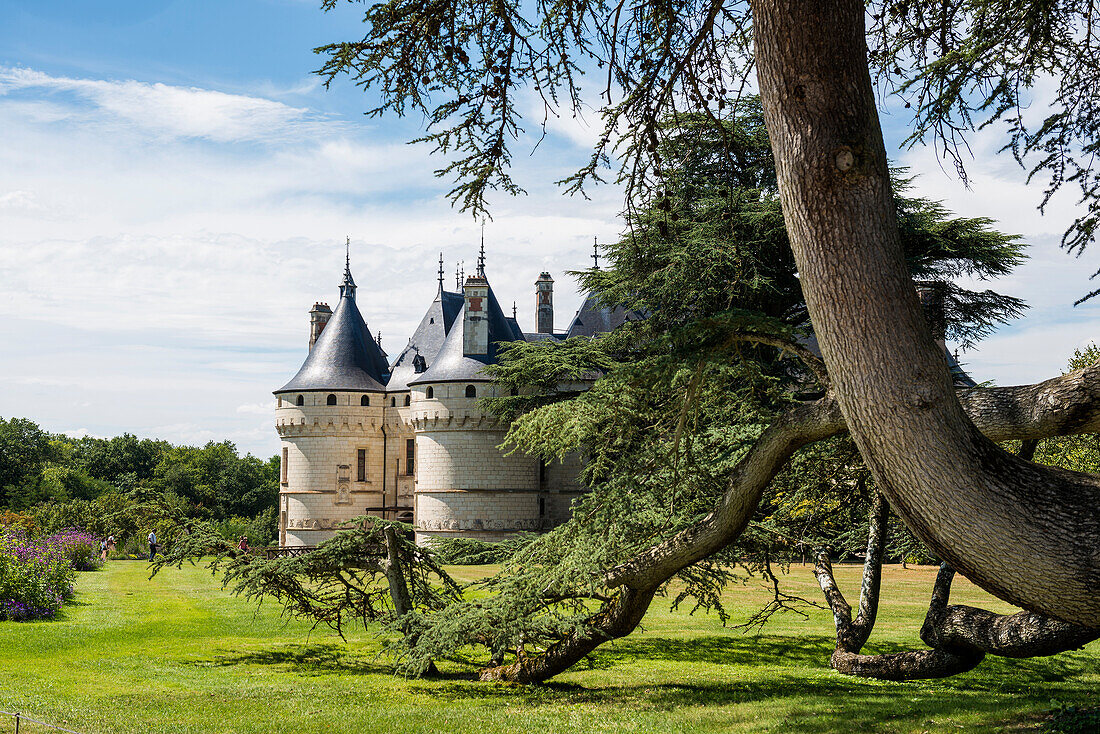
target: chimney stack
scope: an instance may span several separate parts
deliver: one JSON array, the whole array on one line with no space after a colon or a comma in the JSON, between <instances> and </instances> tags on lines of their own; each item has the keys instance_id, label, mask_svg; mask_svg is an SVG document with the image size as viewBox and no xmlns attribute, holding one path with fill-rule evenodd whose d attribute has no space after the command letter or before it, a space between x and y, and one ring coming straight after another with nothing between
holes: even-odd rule
<instances>
[{"instance_id":1,"label":"chimney stack","mask_svg":"<svg viewBox=\"0 0 1100 734\"><path fill-rule=\"evenodd\" d=\"M328 305L324 303L316 302L310 312L310 329L309 348L311 351L313 347L332 315L332 311Z\"/></svg>"},{"instance_id":2,"label":"chimney stack","mask_svg":"<svg viewBox=\"0 0 1100 734\"><path fill-rule=\"evenodd\" d=\"M946 284L941 281L917 281L916 287L924 315L934 338L942 348L946 350Z\"/></svg>"},{"instance_id":3,"label":"chimney stack","mask_svg":"<svg viewBox=\"0 0 1100 734\"><path fill-rule=\"evenodd\" d=\"M474 275L467 278L464 287L465 300L463 330L463 352L465 356L482 356L488 354L489 339L488 308L488 294L489 288L487 279L480 275Z\"/></svg>"},{"instance_id":4,"label":"chimney stack","mask_svg":"<svg viewBox=\"0 0 1100 734\"><path fill-rule=\"evenodd\" d=\"M553 280L548 272L543 271L535 283L536 287L536 333L553 334L554 315L553 310Z\"/></svg>"}]
</instances>

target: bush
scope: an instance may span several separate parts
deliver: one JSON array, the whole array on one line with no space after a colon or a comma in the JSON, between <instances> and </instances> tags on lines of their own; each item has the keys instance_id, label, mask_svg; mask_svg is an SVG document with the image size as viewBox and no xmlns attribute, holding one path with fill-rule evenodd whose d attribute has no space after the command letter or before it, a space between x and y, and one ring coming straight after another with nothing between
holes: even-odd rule
<instances>
[{"instance_id":1,"label":"bush","mask_svg":"<svg viewBox=\"0 0 1100 734\"><path fill-rule=\"evenodd\" d=\"M75 571L91 571L99 569L102 564L99 550L102 539L78 529L70 528L49 537L45 542L56 546Z\"/></svg>"},{"instance_id":2,"label":"bush","mask_svg":"<svg viewBox=\"0 0 1100 734\"><path fill-rule=\"evenodd\" d=\"M0 620L24 620L54 617L66 599L72 596L75 571L65 555L60 542L32 541L21 531L0 529Z\"/></svg>"}]
</instances>

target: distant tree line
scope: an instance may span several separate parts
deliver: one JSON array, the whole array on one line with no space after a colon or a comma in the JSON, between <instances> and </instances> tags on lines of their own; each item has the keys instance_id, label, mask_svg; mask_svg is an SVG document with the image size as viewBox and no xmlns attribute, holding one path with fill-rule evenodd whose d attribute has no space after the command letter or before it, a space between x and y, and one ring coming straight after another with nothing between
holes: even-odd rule
<instances>
[{"instance_id":1,"label":"distant tree line","mask_svg":"<svg viewBox=\"0 0 1100 734\"><path fill-rule=\"evenodd\" d=\"M32 532L50 533L65 527L79 527L104 535L115 535L120 542L141 541L148 530L156 528L167 507L177 516L211 521L231 538L246 534L254 545L265 545L273 540L277 515L279 458L262 459L249 454L241 456L232 441L210 442L201 447L177 445L126 433L112 438L72 437L47 432L28 418L0 418L0 523L23 525Z\"/></svg>"}]
</instances>

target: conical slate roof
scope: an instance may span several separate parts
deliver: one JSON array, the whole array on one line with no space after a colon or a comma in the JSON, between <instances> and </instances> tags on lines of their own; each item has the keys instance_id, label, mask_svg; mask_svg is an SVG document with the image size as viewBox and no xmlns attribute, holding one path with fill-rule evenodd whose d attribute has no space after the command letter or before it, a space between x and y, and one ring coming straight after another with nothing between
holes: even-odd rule
<instances>
[{"instance_id":1,"label":"conical slate roof","mask_svg":"<svg viewBox=\"0 0 1100 734\"><path fill-rule=\"evenodd\" d=\"M589 292L566 332L565 338L571 338L577 336L594 336L598 334L609 333L626 322L639 319L639 315L620 306L610 307L601 304L597 296Z\"/></svg>"},{"instance_id":2,"label":"conical slate roof","mask_svg":"<svg viewBox=\"0 0 1100 734\"><path fill-rule=\"evenodd\" d=\"M389 378L389 367L382 351L372 336L355 302L355 285L348 267L346 271L338 305L297 374L275 393L332 390L383 391Z\"/></svg>"},{"instance_id":3,"label":"conical slate roof","mask_svg":"<svg viewBox=\"0 0 1100 734\"><path fill-rule=\"evenodd\" d=\"M434 300L407 345L391 366L391 376L387 386L389 391L403 391L408 389L409 383L415 379L434 363L457 317L461 313L465 297L459 293L446 292L440 287Z\"/></svg>"},{"instance_id":4,"label":"conical slate roof","mask_svg":"<svg viewBox=\"0 0 1100 734\"><path fill-rule=\"evenodd\" d=\"M514 321L505 316L491 287L488 291L486 316L488 320L488 354L469 356L463 354L464 330L464 297L462 303L462 309L458 312L442 346L430 367L407 384L412 385L434 382L469 381L487 381L491 379L481 371L487 365L497 363L498 343L524 340L524 336Z\"/></svg>"}]
</instances>

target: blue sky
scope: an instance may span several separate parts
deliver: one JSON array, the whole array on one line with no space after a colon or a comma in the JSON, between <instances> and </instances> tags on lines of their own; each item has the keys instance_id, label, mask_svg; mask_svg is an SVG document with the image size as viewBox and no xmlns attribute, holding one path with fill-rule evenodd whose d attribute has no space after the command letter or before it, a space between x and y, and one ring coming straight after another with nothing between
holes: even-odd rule
<instances>
[{"instance_id":1,"label":"blue sky","mask_svg":"<svg viewBox=\"0 0 1100 734\"><path fill-rule=\"evenodd\" d=\"M480 226L441 198L447 186L430 173L440 164L423 148L403 144L420 132L420 120L366 119L367 97L343 79L326 91L310 73L320 62L312 47L358 35L362 7L346 4L325 15L314 2L287 0L216 2L2 2L0 6L0 339L0 378L7 387L0 399L0 416L28 416L52 431L108 436L126 431L188 443L231 438L243 449L267 456L277 451L270 392L293 375L305 354L309 306L316 300L333 300L342 266L344 236L350 235L362 310L390 353L397 353L433 295L437 252L444 251L451 284L456 260L474 261ZM1030 263L996 287L1033 303L1029 315L962 357L976 377L1006 384L1035 381L1059 373L1071 352L1094 338L1097 306L1070 307L1086 289L1096 254L1077 261L1056 250L1058 236L1073 211L1072 196L1057 201L1044 219L1035 211L1036 197L1011 159L995 156L996 138L986 133L975 138L971 191L941 170L934 150L898 151L894 157L920 175L916 188L962 214L991 216L1033 244ZM564 326L579 301L565 270L584 268L593 235L607 242L619 232L620 193L612 187L596 189L590 201L566 198L550 183L584 162L595 132L568 115L550 123L550 137L533 156L517 155L517 174L530 196L496 200L486 232L490 277L503 303L517 302L521 323L532 323L533 281L542 269L555 274L558 326ZM889 139L904 138L904 119L884 116Z\"/></svg>"}]
</instances>

